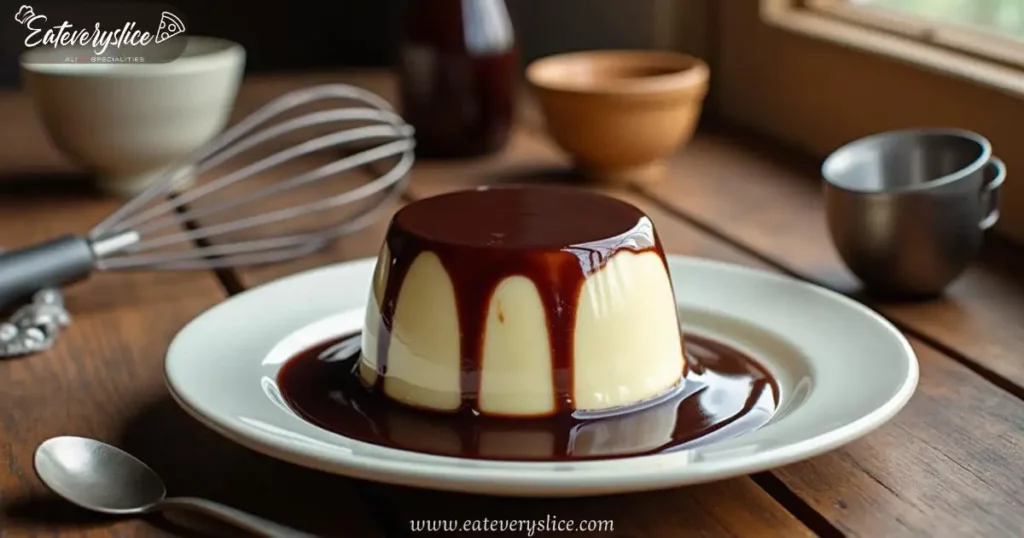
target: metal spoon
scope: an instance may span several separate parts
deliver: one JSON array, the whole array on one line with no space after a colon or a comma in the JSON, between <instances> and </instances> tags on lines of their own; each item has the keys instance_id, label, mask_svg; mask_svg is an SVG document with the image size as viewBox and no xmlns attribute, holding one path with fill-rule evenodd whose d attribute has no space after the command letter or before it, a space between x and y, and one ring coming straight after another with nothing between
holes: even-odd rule
<instances>
[{"instance_id":1,"label":"metal spoon","mask_svg":"<svg viewBox=\"0 0 1024 538\"><path fill-rule=\"evenodd\" d=\"M199 498L166 498L166 488L160 477L144 463L120 449L92 439L65 436L48 439L37 448L34 459L35 470L40 479L57 494L80 507L97 512L116 515L139 515L162 511L169 508L192 510L234 525L262 537L273 538L315 538L310 535L277 524L227 506Z\"/></svg>"}]
</instances>

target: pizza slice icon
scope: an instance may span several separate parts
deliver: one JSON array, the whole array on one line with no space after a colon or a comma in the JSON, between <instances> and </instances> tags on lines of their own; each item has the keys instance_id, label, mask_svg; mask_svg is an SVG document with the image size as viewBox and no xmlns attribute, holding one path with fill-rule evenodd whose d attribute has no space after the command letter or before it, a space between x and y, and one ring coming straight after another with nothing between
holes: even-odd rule
<instances>
[{"instance_id":1,"label":"pizza slice icon","mask_svg":"<svg viewBox=\"0 0 1024 538\"><path fill-rule=\"evenodd\" d=\"M185 31L185 27L181 20L175 15L166 11L161 14L161 18L156 37L154 42L160 43Z\"/></svg>"}]
</instances>

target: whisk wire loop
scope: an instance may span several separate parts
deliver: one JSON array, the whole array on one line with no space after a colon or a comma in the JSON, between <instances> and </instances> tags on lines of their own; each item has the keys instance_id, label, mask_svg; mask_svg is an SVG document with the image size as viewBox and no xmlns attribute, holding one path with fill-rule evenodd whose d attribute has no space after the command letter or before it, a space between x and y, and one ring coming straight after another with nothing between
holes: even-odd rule
<instances>
[{"instance_id":1,"label":"whisk wire loop","mask_svg":"<svg viewBox=\"0 0 1024 538\"><path fill-rule=\"evenodd\" d=\"M319 100L336 99L349 100L368 105L374 110L392 113L388 117L394 125L407 127L388 102L372 92L346 84L327 84L293 91L276 98L233 126L227 129L208 143L185 158L182 162L192 164L175 167L167 172L146 189L94 227L88 234L89 238L95 240L112 233L113 228L140 209L159 197L168 195L181 183L183 174L190 174L196 167L211 159L214 154L223 150L253 129L284 112ZM300 121L294 120L293 128L281 130L294 130L299 128Z\"/></svg>"},{"instance_id":2,"label":"whisk wire loop","mask_svg":"<svg viewBox=\"0 0 1024 538\"><path fill-rule=\"evenodd\" d=\"M132 228L140 232L153 230L142 223L161 216L173 215L175 211L190 203L240 182L288 161L303 157L329 148L342 146L351 142L401 137L402 133L388 126L370 126L325 135L281 151L212 181L198 186L127 219L112 228L111 232L116 233ZM365 158L357 165L343 167L330 165L320 168L334 170L325 174L307 174L274 184L266 190L266 194L277 194L306 184L313 180L322 179L328 176L364 166L375 160L392 156L387 154L378 156L378 152L370 154L372 158ZM410 149L409 139L401 139L403 151ZM231 207L242 204L237 198ZM249 201L257 198L247 196L244 200Z\"/></svg>"},{"instance_id":3,"label":"whisk wire loop","mask_svg":"<svg viewBox=\"0 0 1024 538\"><path fill-rule=\"evenodd\" d=\"M363 228L378 219L401 194L414 161L414 132L385 100L371 92L345 84L329 84L292 92L277 98L227 130L161 176L155 183L94 227L88 234L89 241L103 246L95 267L102 270L147 269L206 269L278 262L320 250L337 238ZM220 221L214 218L252 206L257 202L284 195L315 183L328 185L329 178L387 161L387 166L375 166L375 178L335 195L326 189L317 190L315 200ZM252 239L234 237L222 243L212 245L210 239L262 227L283 225L287 221L369 200L373 202L350 215L342 224L323 226L313 231L275 237ZM338 126L336 130L294 144L217 177L207 177L220 166L258 146L305 129ZM276 181L258 182L249 190L216 197L216 193L251 180L272 169L325 151L338 151L338 158ZM271 123L270 120L294 108L325 99L345 100L345 106L310 112ZM188 249L159 250L189 242ZM358 151L344 151L351 145Z\"/></svg>"},{"instance_id":4,"label":"whisk wire loop","mask_svg":"<svg viewBox=\"0 0 1024 538\"><path fill-rule=\"evenodd\" d=\"M399 182L412 166L412 157L405 155L397 166L382 176L377 181L365 184L344 193L298 206L289 207L227 222L208 225L196 230L189 230L140 242L127 248L129 252L134 252L167 246L188 241L195 241L223 234L232 233L279 222L312 213L335 208L363 199L378 193L386 188ZM409 146L406 141L392 143L404 151ZM390 148L383 146L377 150L385 150ZM361 153L352 157L361 157Z\"/></svg>"},{"instance_id":5,"label":"whisk wire loop","mask_svg":"<svg viewBox=\"0 0 1024 538\"><path fill-rule=\"evenodd\" d=\"M42 315L56 312L57 287L81 280L98 270L206 270L279 263L316 253L341 237L369 226L394 206L405 189L414 160L414 132L384 99L362 88L341 84L328 84L294 91L278 97L225 131L159 176L153 183L82 236L69 235L0 255L0 307L35 295L34 302L21 310L25 315L11 323L0 323L0 358L35 352L50 347L67 320ZM299 134L309 128L331 128L328 134L312 136L215 178L215 172L246 152L271 141ZM329 98L346 104L270 122L287 111ZM365 182L353 188L350 180L338 181L336 193L329 179L362 168L371 170ZM342 218L331 220L318 218L299 232L287 226L306 216L336 211ZM267 226L272 234L267 237L246 237L236 234ZM295 172L292 168L259 178L274 167L307 164L307 171ZM316 188L304 191L314 199L302 204L290 196L315 183ZM324 150L335 152L327 162L311 157ZM269 209L261 209L257 202L269 200ZM282 195L282 202L270 199ZM226 189L238 186L241 192Z\"/></svg>"}]
</instances>

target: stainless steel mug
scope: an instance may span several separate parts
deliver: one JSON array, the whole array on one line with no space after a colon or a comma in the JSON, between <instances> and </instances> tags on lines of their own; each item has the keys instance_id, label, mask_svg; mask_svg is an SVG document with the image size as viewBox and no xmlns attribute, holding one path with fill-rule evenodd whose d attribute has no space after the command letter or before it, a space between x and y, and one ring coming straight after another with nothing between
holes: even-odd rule
<instances>
[{"instance_id":1,"label":"stainless steel mug","mask_svg":"<svg viewBox=\"0 0 1024 538\"><path fill-rule=\"evenodd\" d=\"M933 296L941 293L978 255L986 228L991 228L999 219L998 194L1006 175L1005 164L993 156L990 142L979 134L958 129L917 129L879 133L844 145L827 158L822 165L825 188L828 227L834 244L843 261L871 292L887 295L910 296Z\"/></svg>"}]
</instances>

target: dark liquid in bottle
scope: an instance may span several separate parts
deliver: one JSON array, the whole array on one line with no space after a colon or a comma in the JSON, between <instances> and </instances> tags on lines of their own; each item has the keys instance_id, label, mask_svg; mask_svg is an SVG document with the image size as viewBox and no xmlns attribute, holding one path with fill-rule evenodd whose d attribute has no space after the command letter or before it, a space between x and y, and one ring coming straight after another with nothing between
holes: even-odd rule
<instances>
[{"instance_id":1,"label":"dark liquid in bottle","mask_svg":"<svg viewBox=\"0 0 1024 538\"><path fill-rule=\"evenodd\" d=\"M416 129L417 153L423 157L446 158L480 156L498 151L506 145L515 112L515 96L519 59L512 27L504 0L410 0L405 40L402 47L399 69L403 117Z\"/></svg>"}]
</instances>

